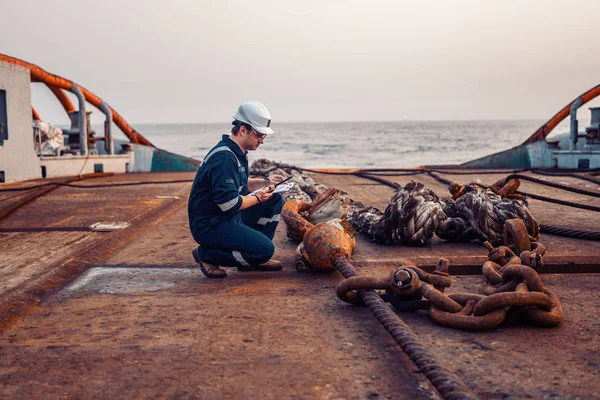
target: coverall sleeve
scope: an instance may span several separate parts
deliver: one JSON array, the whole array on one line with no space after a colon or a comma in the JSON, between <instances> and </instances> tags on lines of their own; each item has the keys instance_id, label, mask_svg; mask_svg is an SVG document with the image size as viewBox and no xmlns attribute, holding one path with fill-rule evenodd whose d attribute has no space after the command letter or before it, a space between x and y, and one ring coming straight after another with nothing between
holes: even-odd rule
<instances>
[{"instance_id":1,"label":"coverall sleeve","mask_svg":"<svg viewBox=\"0 0 600 400\"><path fill-rule=\"evenodd\" d=\"M232 214L239 210L242 204L242 199L239 192L239 187L242 186L239 175L239 168L234 155L227 152L223 152L219 156L219 161L212 166L211 177L213 199L225 216L226 215Z\"/></svg>"}]
</instances>

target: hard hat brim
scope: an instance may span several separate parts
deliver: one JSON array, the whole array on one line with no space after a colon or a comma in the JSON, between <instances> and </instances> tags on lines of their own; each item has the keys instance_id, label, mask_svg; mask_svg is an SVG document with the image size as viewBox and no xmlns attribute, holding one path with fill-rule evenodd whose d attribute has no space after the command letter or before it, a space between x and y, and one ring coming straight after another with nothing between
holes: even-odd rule
<instances>
[{"instance_id":1,"label":"hard hat brim","mask_svg":"<svg viewBox=\"0 0 600 400\"><path fill-rule=\"evenodd\" d=\"M256 127L251 125L253 129L262 134L272 134L275 132L269 127Z\"/></svg>"}]
</instances>

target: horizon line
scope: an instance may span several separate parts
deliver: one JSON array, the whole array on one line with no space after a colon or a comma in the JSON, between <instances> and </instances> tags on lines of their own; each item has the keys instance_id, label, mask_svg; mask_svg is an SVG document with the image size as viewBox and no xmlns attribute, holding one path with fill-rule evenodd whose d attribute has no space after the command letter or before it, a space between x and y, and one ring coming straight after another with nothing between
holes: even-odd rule
<instances>
[{"instance_id":1,"label":"horizon line","mask_svg":"<svg viewBox=\"0 0 600 400\"><path fill-rule=\"evenodd\" d=\"M486 119L480 118L472 118L470 119L412 119L390 120L328 120L296 121L290 120L274 122L274 126L278 124L301 124L324 123L328 124L339 123L378 123L401 122L499 122L522 121L529 121L534 122L544 121L544 118L517 118L513 119L507 118L490 118ZM231 124L231 121L217 122L212 121L210 122L132 122L131 125L193 125L197 124L214 125Z\"/></svg>"}]
</instances>

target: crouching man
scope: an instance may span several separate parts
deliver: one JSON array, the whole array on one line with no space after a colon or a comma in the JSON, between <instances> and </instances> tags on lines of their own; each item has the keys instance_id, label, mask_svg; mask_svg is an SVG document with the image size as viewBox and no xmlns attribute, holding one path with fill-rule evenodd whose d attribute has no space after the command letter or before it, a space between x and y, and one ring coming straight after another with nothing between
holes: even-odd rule
<instances>
[{"instance_id":1,"label":"crouching man","mask_svg":"<svg viewBox=\"0 0 600 400\"><path fill-rule=\"evenodd\" d=\"M195 240L200 246L194 249L192 253L203 274L210 278L223 278L228 275L222 267L236 267L240 270L278 271L282 269L281 262L272 259L275 249L272 240L279 220L283 202L281 195L268 192L263 188L281 181L284 177L277 175L269 179L257 178L248 179L249 171L247 153L257 149L268 135L274 133L270 127L271 117L266 107L257 102L246 102L239 106L233 118L231 136L223 135L222 140L208 152L197 172L190 194L188 205L188 211L190 230Z\"/></svg>"}]
</instances>

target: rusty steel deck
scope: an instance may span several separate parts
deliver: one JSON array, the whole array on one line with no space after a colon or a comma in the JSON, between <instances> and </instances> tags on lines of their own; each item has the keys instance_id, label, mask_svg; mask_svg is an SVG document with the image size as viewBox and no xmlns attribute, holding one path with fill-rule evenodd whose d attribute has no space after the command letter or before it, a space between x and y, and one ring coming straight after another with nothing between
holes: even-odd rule
<instances>
[{"instance_id":1,"label":"rusty steel deck","mask_svg":"<svg viewBox=\"0 0 600 400\"><path fill-rule=\"evenodd\" d=\"M282 223L276 234L276 256L285 263L283 272L240 272L230 269L226 280L207 280L195 267L191 254L194 243L187 226L186 200L191 183L181 183L89 189L61 187L25 205L0 222L0 397L5 398L267 398L356 398L360 399L437 398L432 386L365 308L347 305L336 298L334 288L342 278L338 273L320 274L296 272L295 243L288 240ZM444 366L458 374L474 393L483 398L600 398L600 321L598 317L600 280L600 253L598 243L543 234L540 240L548 247L543 282L562 299L564 319L556 329L509 324L484 334L438 327L422 312L400 316L438 356ZM387 275L405 260L431 267L441 255L450 259L454 283L449 291L480 291L484 278L474 274L488 253L481 244L435 242L429 247L377 246L360 237L353 259L363 275ZM355 200L384 209L393 189L357 176L314 174L316 181L347 191ZM539 222L595 230L600 226L600 214L532 200L529 207ZM75 184L193 179L193 173L122 175L83 181ZM522 190L592 205L599 200L523 181ZM446 195L446 187L426 175L386 177L402 184L412 179L421 181L441 195ZM107 232L90 232L83 229L96 222L130 222L129 228ZM600 185L571 178L546 177L546 179L600 192ZM507 174L483 175L443 175L464 183L477 177L488 184Z\"/></svg>"}]
</instances>

